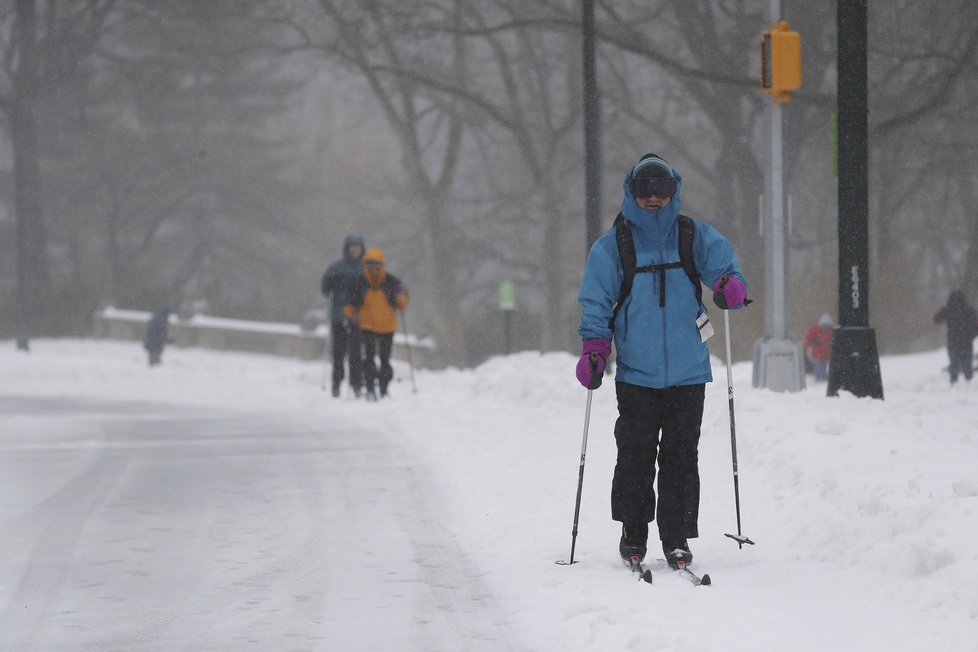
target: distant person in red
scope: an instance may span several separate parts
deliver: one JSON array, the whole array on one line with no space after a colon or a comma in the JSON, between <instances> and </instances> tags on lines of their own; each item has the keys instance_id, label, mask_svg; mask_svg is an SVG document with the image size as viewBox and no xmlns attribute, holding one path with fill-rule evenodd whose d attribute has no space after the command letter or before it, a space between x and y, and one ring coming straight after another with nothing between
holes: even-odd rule
<instances>
[{"instance_id":1,"label":"distant person in red","mask_svg":"<svg viewBox=\"0 0 978 652\"><path fill-rule=\"evenodd\" d=\"M947 346L950 362L949 371L951 384L957 383L959 373L964 375L965 379L970 382L973 376L973 339L978 336L978 317L974 308L968 304L963 292L958 289L950 293L947 304L935 314L934 319L935 324L946 323L947 327Z\"/></svg>"},{"instance_id":2,"label":"distant person in red","mask_svg":"<svg viewBox=\"0 0 978 652\"><path fill-rule=\"evenodd\" d=\"M831 355L831 347L834 324L831 316L827 313L823 313L815 324L810 327L805 336L803 346L806 356L810 362L816 382L825 382L828 377L828 366Z\"/></svg>"}]
</instances>

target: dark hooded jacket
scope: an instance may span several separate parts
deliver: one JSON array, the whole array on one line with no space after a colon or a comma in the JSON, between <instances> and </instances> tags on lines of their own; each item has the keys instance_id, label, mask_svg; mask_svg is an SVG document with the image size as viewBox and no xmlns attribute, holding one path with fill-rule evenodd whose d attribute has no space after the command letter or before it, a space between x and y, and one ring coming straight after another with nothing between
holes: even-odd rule
<instances>
[{"instance_id":1,"label":"dark hooded jacket","mask_svg":"<svg viewBox=\"0 0 978 652\"><path fill-rule=\"evenodd\" d=\"M343 258L330 265L322 277L321 288L323 295L331 297L330 312L330 319L333 323L344 321L343 308L348 302L350 292L356 279L360 276L363 267L362 260L365 248L363 237L351 235L345 239L343 247ZM359 245L361 249L359 257L353 257L350 251L351 245Z\"/></svg>"},{"instance_id":2,"label":"dark hooded jacket","mask_svg":"<svg viewBox=\"0 0 978 652\"><path fill-rule=\"evenodd\" d=\"M974 338L978 335L978 317L974 308L969 305L961 291L953 291L950 295L946 306L942 307L934 316L934 323L947 323L947 345L949 349L968 349L972 347Z\"/></svg>"},{"instance_id":3,"label":"dark hooded jacket","mask_svg":"<svg viewBox=\"0 0 978 652\"><path fill-rule=\"evenodd\" d=\"M163 309L153 313L147 324L144 340L144 348L148 351L155 351L162 352L167 342L170 311L169 309Z\"/></svg>"}]
</instances>

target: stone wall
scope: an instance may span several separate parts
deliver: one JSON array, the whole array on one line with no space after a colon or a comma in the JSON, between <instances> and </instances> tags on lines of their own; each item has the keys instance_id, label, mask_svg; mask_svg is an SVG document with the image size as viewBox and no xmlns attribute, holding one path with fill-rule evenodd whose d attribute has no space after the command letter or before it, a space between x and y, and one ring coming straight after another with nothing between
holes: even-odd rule
<instances>
[{"instance_id":1,"label":"stone wall","mask_svg":"<svg viewBox=\"0 0 978 652\"><path fill-rule=\"evenodd\" d=\"M308 360L322 359L330 328L322 324L308 331L297 324L247 321L195 315L187 319L171 313L168 334L172 345L180 347L195 347L269 354ZM94 315L94 335L100 338L142 341L150 312L107 308ZM399 332L395 334L392 357L406 361L410 360L415 367L428 367L433 360L434 344L429 338L419 339Z\"/></svg>"}]
</instances>

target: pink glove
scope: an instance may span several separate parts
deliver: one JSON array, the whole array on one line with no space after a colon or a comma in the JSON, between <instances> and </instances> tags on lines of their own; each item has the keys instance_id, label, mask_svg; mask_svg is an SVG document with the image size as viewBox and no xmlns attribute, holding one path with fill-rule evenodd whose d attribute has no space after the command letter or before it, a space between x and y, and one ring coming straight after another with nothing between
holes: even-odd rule
<instances>
[{"instance_id":1,"label":"pink glove","mask_svg":"<svg viewBox=\"0 0 978 652\"><path fill-rule=\"evenodd\" d=\"M612 350L610 341L598 338L583 340L581 357L576 368L576 375L578 380L586 389L593 390L600 387L606 364L607 358Z\"/></svg>"},{"instance_id":2,"label":"pink glove","mask_svg":"<svg viewBox=\"0 0 978 652\"><path fill-rule=\"evenodd\" d=\"M721 276L713 286L714 297L713 298L715 304L720 308L725 310L730 309L735 309L745 305L747 292L743 284L738 278L731 276Z\"/></svg>"}]
</instances>

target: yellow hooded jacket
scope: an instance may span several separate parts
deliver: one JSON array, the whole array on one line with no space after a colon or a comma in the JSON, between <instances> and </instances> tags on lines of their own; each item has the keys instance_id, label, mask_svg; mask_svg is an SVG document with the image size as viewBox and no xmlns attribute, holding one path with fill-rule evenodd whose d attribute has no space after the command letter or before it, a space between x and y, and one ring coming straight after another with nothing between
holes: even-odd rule
<instances>
[{"instance_id":1,"label":"yellow hooded jacket","mask_svg":"<svg viewBox=\"0 0 978 652\"><path fill-rule=\"evenodd\" d=\"M409 299L408 294L399 278L386 272L386 263L384 252L378 248L369 248L364 255L364 271L353 285L348 302L344 309L344 315L351 319L358 317L359 329L380 334L389 334L397 331L397 317L396 310L406 309Z\"/></svg>"}]
</instances>

